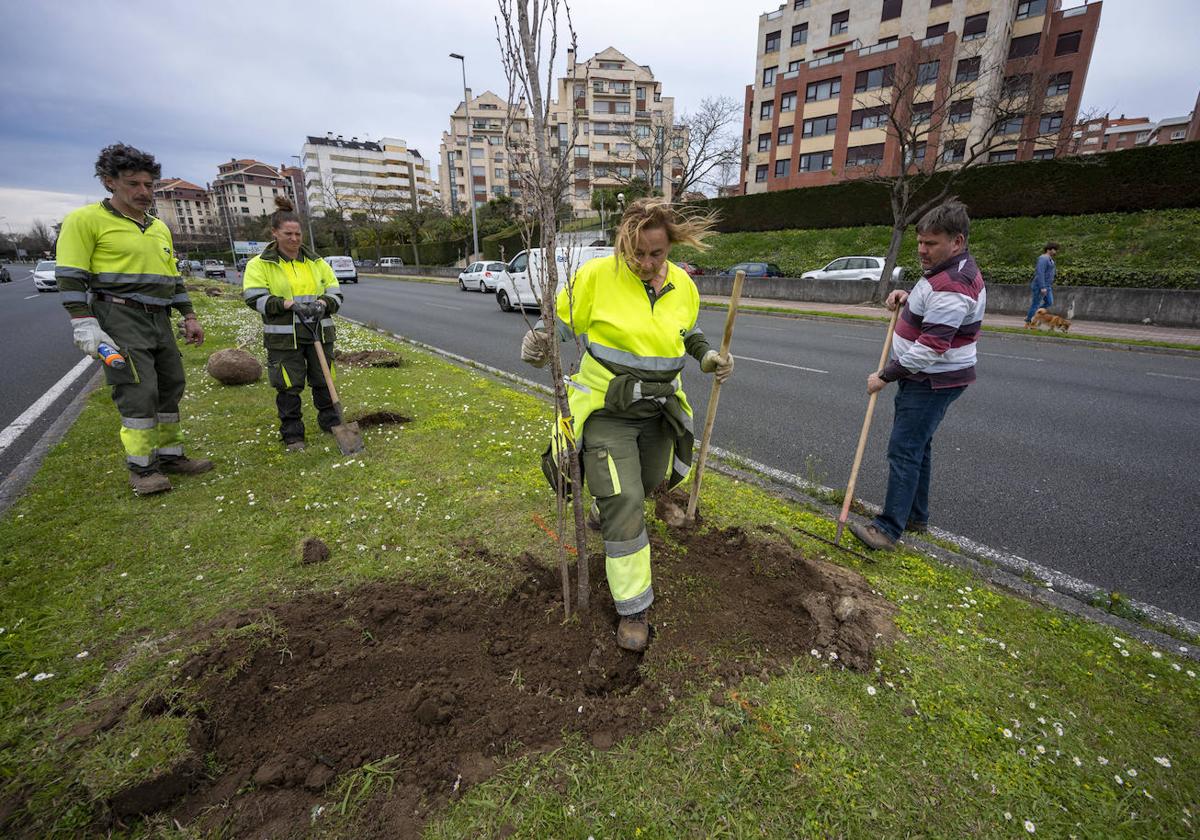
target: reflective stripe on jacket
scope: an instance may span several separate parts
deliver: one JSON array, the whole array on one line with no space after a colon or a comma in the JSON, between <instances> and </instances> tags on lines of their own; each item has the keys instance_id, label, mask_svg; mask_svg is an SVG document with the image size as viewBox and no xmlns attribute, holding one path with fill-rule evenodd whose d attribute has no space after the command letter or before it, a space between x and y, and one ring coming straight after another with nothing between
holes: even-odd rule
<instances>
[{"instance_id":1,"label":"reflective stripe on jacket","mask_svg":"<svg viewBox=\"0 0 1200 840\"><path fill-rule=\"evenodd\" d=\"M329 343L336 340L332 314L338 311L342 300L339 284L329 264L304 247L296 261L283 260L273 242L261 255L250 260L246 267L243 282L243 294L246 304L260 313L264 326L264 347L276 349L296 348L299 343L313 343L313 337L308 328L300 324L292 311L284 306L285 301L303 302L324 301L327 315L321 321L322 342Z\"/></svg>"}]
</instances>

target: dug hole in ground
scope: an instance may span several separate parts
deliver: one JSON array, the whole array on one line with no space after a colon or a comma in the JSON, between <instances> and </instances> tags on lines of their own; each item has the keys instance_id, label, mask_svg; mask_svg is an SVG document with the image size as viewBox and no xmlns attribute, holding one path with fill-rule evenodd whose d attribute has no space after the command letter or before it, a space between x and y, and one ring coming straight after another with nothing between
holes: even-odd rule
<instances>
[{"instance_id":1,"label":"dug hole in ground","mask_svg":"<svg viewBox=\"0 0 1200 840\"><path fill-rule=\"evenodd\" d=\"M550 413L541 400L339 320L338 388L347 412L365 431L367 450L347 460L317 429L306 392L309 449L285 455L277 439L272 391L265 382L223 387L203 372L211 352L236 345L260 356L258 318L238 301L212 297L199 302L210 342L185 351L190 386L183 408L191 452L215 458L218 468L157 499L131 499L116 448L116 415L105 391L97 393L0 529L5 571L0 649L4 786L0 823L10 836L92 833L177 836L788 836L882 834L980 835L1188 836L1197 810L1199 699L1193 664L987 588L967 575L910 552L888 553L876 566L853 568L797 528L833 536L833 522L717 474L706 477L701 528L671 530L648 510L654 560L653 643L644 657L617 649L599 538L590 537L591 608L563 624L551 498L537 465Z\"/></svg>"}]
</instances>

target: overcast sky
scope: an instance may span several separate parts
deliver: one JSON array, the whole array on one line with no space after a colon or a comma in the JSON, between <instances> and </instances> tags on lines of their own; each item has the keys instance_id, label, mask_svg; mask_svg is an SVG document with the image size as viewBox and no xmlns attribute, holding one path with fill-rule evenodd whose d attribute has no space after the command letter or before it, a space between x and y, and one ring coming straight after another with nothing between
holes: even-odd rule
<instances>
[{"instance_id":1,"label":"overcast sky","mask_svg":"<svg viewBox=\"0 0 1200 840\"><path fill-rule=\"evenodd\" d=\"M55 222L70 209L104 193L91 173L97 150L111 142L124 141L157 155L165 174L203 184L215 177L217 164L232 157L253 157L273 164L288 163L310 133L402 138L436 164L440 136L463 93L459 64L446 54L464 53L472 91L506 93L493 21L496 5L492 0L324 0L202 0L0 0L0 218L0 224L25 230L35 217ZM612 46L651 69L683 111L710 95L741 97L754 72L758 14L777 6L768 0L574 0L573 15L583 57ZM1104 0L1099 37L1085 88L1083 108L1159 118L1191 112L1200 86L1200 3L1195 0ZM555 75L563 73L566 60L560 53Z\"/></svg>"}]
</instances>

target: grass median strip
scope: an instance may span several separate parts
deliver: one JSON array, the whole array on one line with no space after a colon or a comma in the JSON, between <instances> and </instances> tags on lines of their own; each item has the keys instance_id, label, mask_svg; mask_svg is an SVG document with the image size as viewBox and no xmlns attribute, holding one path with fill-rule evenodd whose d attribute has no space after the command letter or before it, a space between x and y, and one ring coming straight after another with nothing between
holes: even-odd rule
<instances>
[{"instance_id":1,"label":"grass median strip","mask_svg":"<svg viewBox=\"0 0 1200 840\"><path fill-rule=\"evenodd\" d=\"M406 363L397 368L343 367L338 389L349 412L395 411L412 421L368 429L366 452L347 459L310 423L309 450L285 455L278 441L272 392L266 384L220 387L202 371L210 351L258 341L259 319L237 300L199 298L210 344L184 350L190 385L183 407L190 451L215 458L218 468L154 499L133 499L122 474L112 402L100 391L0 526L0 774L0 825L12 836L76 835L91 831L172 836L174 819L212 831L248 825L240 801L262 808L261 834L282 826L324 836L402 835L406 829L434 836L724 836L905 835L1190 836L1200 802L1200 687L1194 663L991 590L967 575L910 552L892 552L858 571L895 607L896 642L877 648L863 671L845 670L830 645L789 652L785 625L769 645L744 645L736 630L672 649L674 634L725 602L704 550L726 544L728 575L790 584L753 546L844 562L795 528L833 536L833 523L743 484L712 473L704 485L705 534L684 538L653 519L659 638L638 671L615 657L605 678L637 687L575 697L554 687L559 675L586 671L590 647L571 648L543 589L554 591L552 543L532 515L553 516L537 462L548 429L544 402L357 326L342 326L338 344L345 351L400 350ZM508 671L493 713L513 698L602 722L598 727L519 731L517 718L482 720L497 748L486 755L445 758L457 770L432 781L406 762L408 739L426 731L447 742L476 724L458 711L474 687L454 680L474 659L505 661L517 635L537 635L541 660ZM311 726L328 716L300 748L254 757L253 772L239 778L230 770L245 756L210 742L196 749L197 720L233 727ZM139 781L186 779L204 788L138 820ZM326 563L302 564L296 548L303 537L321 538L332 550ZM301 695L337 664L341 693ZM490 628L483 649L462 646L473 620ZM338 730L357 730L368 739L341 755ZM207 689L226 685L240 718ZM754 622L729 606L732 629ZM781 605L799 617L816 608L799 602ZM666 611L674 597L696 614Z\"/></svg>"}]
</instances>

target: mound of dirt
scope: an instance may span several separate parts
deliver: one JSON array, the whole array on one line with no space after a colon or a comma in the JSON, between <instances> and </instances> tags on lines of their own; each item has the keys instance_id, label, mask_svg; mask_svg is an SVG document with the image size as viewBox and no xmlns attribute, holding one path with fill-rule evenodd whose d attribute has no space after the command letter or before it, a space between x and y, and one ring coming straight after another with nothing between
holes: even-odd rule
<instances>
[{"instance_id":1,"label":"mound of dirt","mask_svg":"<svg viewBox=\"0 0 1200 840\"><path fill-rule=\"evenodd\" d=\"M412 418L396 412L388 410L382 410L361 415L353 418L350 422L356 423L361 427L366 427L384 425L403 424L411 422Z\"/></svg>"},{"instance_id":2,"label":"mound of dirt","mask_svg":"<svg viewBox=\"0 0 1200 840\"><path fill-rule=\"evenodd\" d=\"M391 351L375 350L366 351L344 352L335 349L335 359L337 364L350 367L371 367L396 368L405 364L402 356Z\"/></svg>"},{"instance_id":3,"label":"mound of dirt","mask_svg":"<svg viewBox=\"0 0 1200 840\"><path fill-rule=\"evenodd\" d=\"M209 358L206 368L209 374L223 384L230 385L250 384L259 380L263 372L262 366L254 356L245 350L228 348L213 353Z\"/></svg>"},{"instance_id":4,"label":"mound of dirt","mask_svg":"<svg viewBox=\"0 0 1200 840\"><path fill-rule=\"evenodd\" d=\"M324 562L329 559L331 553L327 544L322 540L318 538L309 536L303 539L300 544L300 556L302 564L307 565Z\"/></svg>"},{"instance_id":5,"label":"mound of dirt","mask_svg":"<svg viewBox=\"0 0 1200 840\"><path fill-rule=\"evenodd\" d=\"M615 646L615 613L604 583L602 555L591 556L592 607L575 622L563 626L558 574L525 557L520 582L504 599L492 602L474 592L437 591L395 582L369 584L353 592L310 594L229 619L224 626L242 626L269 614L273 635L225 637L184 663L181 675L198 687L206 717L196 721L194 751L218 774L197 779L194 761L111 802L123 815L171 807L171 817L204 833L222 831L234 836L300 836L311 830L311 811L331 798L328 786L341 774L369 764L395 776L392 794L370 800L360 813L356 836L395 837L417 835L429 813L514 758L550 748L568 731L581 734L600 750L656 725L665 716L669 698L702 685L734 684L747 674L766 675L817 648L850 668L870 669L875 646L893 639L892 607L853 571L803 556L789 546L752 539L739 530L679 534L682 552L654 543L654 641L643 658ZM644 683L642 664L672 663L659 670L670 683Z\"/></svg>"},{"instance_id":6,"label":"mound of dirt","mask_svg":"<svg viewBox=\"0 0 1200 840\"><path fill-rule=\"evenodd\" d=\"M207 296L214 297L218 298L223 296L223 290L218 287L209 287L205 289L205 293Z\"/></svg>"}]
</instances>

